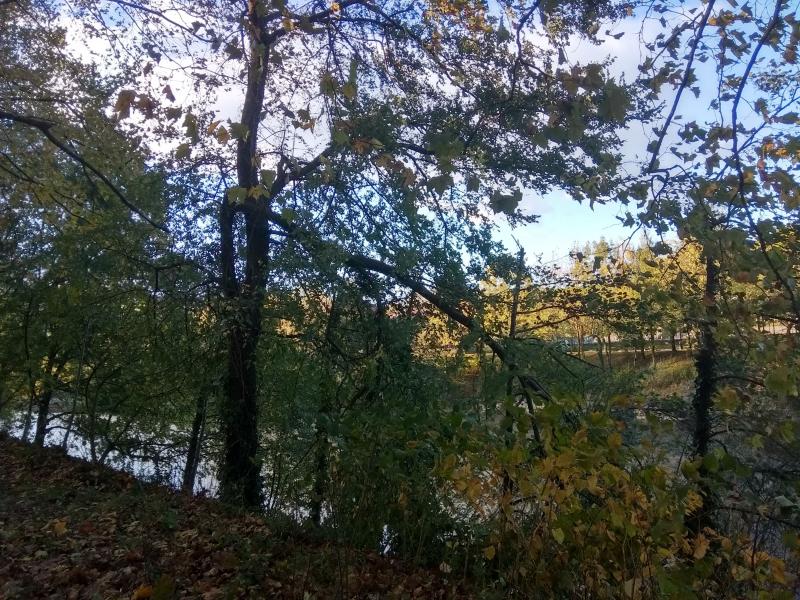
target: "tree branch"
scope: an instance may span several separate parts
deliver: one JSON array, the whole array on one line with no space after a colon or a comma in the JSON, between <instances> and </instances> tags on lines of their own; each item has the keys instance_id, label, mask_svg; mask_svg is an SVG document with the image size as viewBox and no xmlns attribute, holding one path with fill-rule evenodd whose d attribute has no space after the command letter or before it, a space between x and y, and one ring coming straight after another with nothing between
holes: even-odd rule
<instances>
[{"instance_id":1,"label":"tree branch","mask_svg":"<svg viewBox=\"0 0 800 600\"><path fill-rule=\"evenodd\" d=\"M379 260L359 254L352 254L344 260L344 264L360 272L369 272L382 274L413 291L426 300L451 319L471 332L478 334L508 368L513 371L517 368L504 345L482 329L479 323L413 277L399 270L394 266ZM268 220L283 229L309 250L318 250L331 245L273 211L268 209L267 216ZM529 391L545 400L552 401L552 396L536 379L529 375L520 376L520 380Z\"/></svg>"},{"instance_id":2,"label":"tree branch","mask_svg":"<svg viewBox=\"0 0 800 600\"><path fill-rule=\"evenodd\" d=\"M128 199L122 191L105 175L97 168L68 145L53 134L51 129L57 125L52 122L31 116L15 114L0 110L0 120L4 120L27 125L38 130L54 145L80 165L87 169L100 179L127 208L155 228L169 234L169 231L165 225L158 223L152 219Z\"/></svg>"},{"instance_id":3,"label":"tree branch","mask_svg":"<svg viewBox=\"0 0 800 600\"><path fill-rule=\"evenodd\" d=\"M695 55L714 5L714 0L710 0L702 18L689 55L686 66L669 114L657 138L656 143L651 155L651 159L646 172L650 173L655 170L661 148L669 127L673 119L680 102L682 95L688 84L692 69Z\"/></svg>"}]
</instances>

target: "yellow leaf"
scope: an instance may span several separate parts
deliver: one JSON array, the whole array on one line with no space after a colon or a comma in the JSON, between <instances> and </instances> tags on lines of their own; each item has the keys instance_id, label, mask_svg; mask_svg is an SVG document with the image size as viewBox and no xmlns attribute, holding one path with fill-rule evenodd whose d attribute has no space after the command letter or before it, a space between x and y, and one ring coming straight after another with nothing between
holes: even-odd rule
<instances>
[{"instance_id":1,"label":"yellow leaf","mask_svg":"<svg viewBox=\"0 0 800 600\"><path fill-rule=\"evenodd\" d=\"M130 110L136 96L136 92L132 90L121 90L118 96L114 109L118 114L120 120L124 119L130 116Z\"/></svg>"},{"instance_id":2,"label":"yellow leaf","mask_svg":"<svg viewBox=\"0 0 800 600\"><path fill-rule=\"evenodd\" d=\"M685 510L685 514L692 514L698 509L703 506L703 501L702 496L693 490L689 490L686 495L684 500Z\"/></svg>"},{"instance_id":3,"label":"yellow leaf","mask_svg":"<svg viewBox=\"0 0 800 600\"><path fill-rule=\"evenodd\" d=\"M138 600L142 599L149 598L153 595L153 586L143 584L136 589L131 598L131 600Z\"/></svg>"},{"instance_id":4,"label":"yellow leaf","mask_svg":"<svg viewBox=\"0 0 800 600\"><path fill-rule=\"evenodd\" d=\"M593 494L597 496L602 496L603 490L599 485L598 475L592 473L587 479L586 485L588 490Z\"/></svg>"},{"instance_id":5,"label":"yellow leaf","mask_svg":"<svg viewBox=\"0 0 800 600\"><path fill-rule=\"evenodd\" d=\"M495 557L496 553L496 548L492 545L491 545L484 548L483 553L485 557L487 560L491 560Z\"/></svg>"},{"instance_id":6,"label":"yellow leaf","mask_svg":"<svg viewBox=\"0 0 800 600\"><path fill-rule=\"evenodd\" d=\"M575 456L574 452L568 450L564 452L557 456L555 461L555 465L560 468L564 468L573 465L575 460Z\"/></svg>"},{"instance_id":7,"label":"yellow leaf","mask_svg":"<svg viewBox=\"0 0 800 600\"><path fill-rule=\"evenodd\" d=\"M58 520L53 523L53 529L54 533L58 536L62 536L66 534L67 530L66 521L64 520Z\"/></svg>"},{"instance_id":8,"label":"yellow leaf","mask_svg":"<svg viewBox=\"0 0 800 600\"><path fill-rule=\"evenodd\" d=\"M617 449L621 447L622 443L622 437L620 433L614 432L608 436L607 440L608 446L612 449Z\"/></svg>"},{"instance_id":9,"label":"yellow leaf","mask_svg":"<svg viewBox=\"0 0 800 600\"><path fill-rule=\"evenodd\" d=\"M467 496L470 500L476 500L480 495L482 491L480 481L476 479L473 479L469 481L466 492Z\"/></svg>"},{"instance_id":10,"label":"yellow leaf","mask_svg":"<svg viewBox=\"0 0 800 600\"><path fill-rule=\"evenodd\" d=\"M228 131L224 126L221 126L216 129L216 137L218 141L222 144L226 144L230 139L230 135Z\"/></svg>"},{"instance_id":11,"label":"yellow leaf","mask_svg":"<svg viewBox=\"0 0 800 600\"><path fill-rule=\"evenodd\" d=\"M784 561L773 557L770 561L770 570L773 580L778 583L783 585L787 584L787 579L785 573L785 565Z\"/></svg>"}]
</instances>

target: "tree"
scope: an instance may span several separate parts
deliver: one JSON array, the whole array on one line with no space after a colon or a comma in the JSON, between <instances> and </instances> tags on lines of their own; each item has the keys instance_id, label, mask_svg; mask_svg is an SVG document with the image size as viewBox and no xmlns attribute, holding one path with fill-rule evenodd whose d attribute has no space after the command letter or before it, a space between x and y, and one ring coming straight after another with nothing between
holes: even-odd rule
<instances>
[{"instance_id":1,"label":"tree","mask_svg":"<svg viewBox=\"0 0 800 600\"><path fill-rule=\"evenodd\" d=\"M178 143L174 156L180 168L197 168L206 176L208 189L227 190L218 203L220 282L227 300L228 374L222 411L227 439L222 478L226 496L257 505L259 494L257 353L270 256L284 249L272 226L289 235L284 242L292 252L310 252L319 264L333 261L354 270L390 276L405 286L410 273L417 282L425 272L448 304L459 303L469 279L459 266L461 247L481 252L487 246L485 207L519 221L526 218L517 210L523 187L544 190L557 186L594 201L610 192L615 181L617 130L628 118L629 92L606 75L602 63L579 64L568 70L556 59L572 34L596 38L596 20L625 14L616 4L573 2L540 8L538 3L504 3L505 15L497 18L480 3L421 3L405 0L382 5L364 0L299 5L253 1L244 5L244 19L238 5L184 4L177 20L169 6L156 0L138 3L79 1L88 35L105 35L110 47L122 47L147 65L135 83L119 92L115 108L121 119L136 111L153 118L155 135ZM172 100L182 93L177 80L167 80L167 64L191 64L185 88L197 90L194 106L172 106ZM227 120L213 111L213 98L231 89L241 90L240 112ZM127 29L129 19L137 20L138 34ZM531 37L539 21L545 36ZM356 40L372 40L361 48Z\"/></svg>"}]
</instances>

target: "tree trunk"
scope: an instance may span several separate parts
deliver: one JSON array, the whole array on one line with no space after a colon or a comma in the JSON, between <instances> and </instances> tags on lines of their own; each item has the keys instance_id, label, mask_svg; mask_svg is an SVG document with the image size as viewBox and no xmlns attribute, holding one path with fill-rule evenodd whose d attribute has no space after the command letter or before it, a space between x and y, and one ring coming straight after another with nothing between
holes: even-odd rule
<instances>
[{"instance_id":1,"label":"tree trunk","mask_svg":"<svg viewBox=\"0 0 800 600\"><path fill-rule=\"evenodd\" d=\"M35 379L33 374L32 361L29 344L29 337L30 321L32 309L32 297L28 303L23 322L23 343L25 356L29 393L29 400L23 425L22 440L27 441L32 424L33 410L37 399L36 384Z\"/></svg>"},{"instance_id":2,"label":"tree trunk","mask_svg":"<svg viewBox=\"0 0 800 600\"><path fill-rule=\"evenodd\" d=\"M247 298L242 294L237 297L239 310L234 310L234 315L246 321L243 325L235 324L230 325L227 380L223 397L221 415L224 449L221 476L221 494L226 501L253 507L259 506L261 499L260 465L258 459L258 396L256 354L260 330L260 295L249 298L251 304L258 302L257 306L247 306Z\"/></svg>"},{"instance_id":3,"label":"tree trunk","mask_svg":"<svg viewBox=\"0 0 800 600\"><path fill-rule=\"evenodd\" d=\"M247 191L244 200L238 201L229 192L220 209L221 277L222 288L229 305L228 328L228 368L220 410L223 432L223 463L221 469L221 495L226 501L253 507L261 504L261 468L258 456L258 382L256 358L261 329L261 314L265 289L269 248L268 213L270 196L259 183L258 132L264 100L270 43L257 12L259 3L249 2L247 12L250 58L248 65L247 88L242 111L241 122L247 133L238 139L236 160L238 189ZM235 230L237 213L244 216L245 240L245 261L243 282L239 282L236 266Z\"/></svg>"},{"instance_id":4,"label":"tree trunk","mask_svg":"<svg viewBox=\"0 0 800 600\"><path fill-rule=\"evenodd\" d=\"M193 492L195 482L201 454L202 441L205 425L206 416L207 398L205 390L202 390L197 399L195 415L193 420L191 433L186 462L183 475L182 486L182 490L189 493Z\"/></svg>"},{"instance_id":5,"label":"tree trunk","mask_svg":"<svg viewBox=\"0 0 800 600\"><path fill-rule=\"evenodd\" d=\"M66 361L64 361L54 367L53 363L57 352L55 349L51 348L47 358L45 374L42 393L38 399L37 421L34 439L34 445L43 448L47 431L47 427L49 420L49 411L53 393L52 380L58 376Z\"/></svg>"},{"instance_id":6,"label":"tree trunk","mask_svg":"<svg viewBox=\"0 0 800 600\"><path fill-rule=\"evenodd\" d=\"M39 397L38 400L38 408L36 426L34 438L34 445L43 448L47 431L47 426L49 418L49 409L52 397L52 391L48 386Z\"/></svg>"},{"instance_id":7,"label":"tree trunk","mask_svg":"<svg viewBox=\"0 0 800 600\"><path fill-rule=\"evenodd\" d=\"M716 301L719 279L719 269L711 256L706 256L706 281L703 300L706 307L705 319L700 323L700 344L695 361L696 369L695 390L692 403L694 413L693 452L694 458L703 458L708 454L711 431L711 413L715 384L717 353L716 342L714 337L717 315ZM708 474L702 465L700 471L701 478L700 489L704 497L704 505L699 511L689 517L688 526L696 534L711 523L711 515L715 506L714 496L704 479Z\"/></svg>"},{"instance_id":8,"label":"tree trunk","mask_svg":"<svg viewBox=\"0 0 800 600\"><path fill-rule=\"evenodd\" d=\"M676 333L673 329L670 332L670 342L671 352L672 354L676 354L678 350L676 343Z\"/></svg>"},{"instance_id":9,"label":"tree trunk","mask_svg":"<svg viewBox=\"0 0 800 600\"><path fill-rule=\"evenodd\" d=\"M598 350L598 356L600 367L601 369L605 369L605 363L603 349L603 345L602 336L598 335L596 338Z\"/></svg>"},{"instance_id":10,"label":"tree trunk","mask_svg":"<svg viewBox=\"0 0 800 600\"><path fill-rule=\"evenodd\" d=\"M652 329L649 334L650 345L651 347L651 351L652 367L655 368L656 364L656 350L655 337L655 333Z\"/></svg>"},{"instance_id":11,"label":"tree trunk","mask_svg":"<svg viewBox=\"0 0 800 600\"><path fill-rule=\"evenodd\" d=\"M509 339L514 340L516 336L517 324L521 286L523 276L524 262L524 251L520 247L518 256L517 269L513 291L509 327ZM513 491L514 483L508 471L504 469L502 489L503 495L510 495ZM506 415L509 421L507 433L508 437L507 443L509 447L513 447L513 419L511 414L507 410ZM513 380L515 376L512 370L509 370L506 391L507 396L511 397L513 393Z\"/></svg>"},{"instance_id":12,"label":"tree trunk","mask_svg":"<svg viewBox=\"0 0 800 600\"><path fill-rule=\"evenodd\" d=\"M327 416L326 412L329 412L327 400L321 411L320 418L317 423L315 437L316 435L315 460L315 474L312 495L310 513L310 519L314 526L318 527L321 525L322 513L322 508L327 487L328 473L328 438L326 430L323 424L323 417Z\"/></svg>"}]
</instances>

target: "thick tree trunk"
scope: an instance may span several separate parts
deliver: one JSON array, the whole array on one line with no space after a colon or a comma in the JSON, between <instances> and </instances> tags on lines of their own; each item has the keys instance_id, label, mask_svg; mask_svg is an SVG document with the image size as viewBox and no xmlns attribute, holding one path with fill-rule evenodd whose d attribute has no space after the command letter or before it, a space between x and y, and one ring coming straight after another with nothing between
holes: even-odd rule
<instances>
[{"instance_id":1,"label":"thick tree trunk","mask_svg":"<svg viewBox=\"0 0 800 600\"><path fill-rule=\"evenodd\" d=\"M695 389L692 405L694 413L693 454L694 458L704 458L708 453L712 430L711 411L715 386L717 351L714 333L717 317L716 303L719 280L719 270L712 256L706 256L706 281L703 300L706 307L706 315L700 326L700 344L695 361L696 369ZM704 505L699 511L690 516L688 523L691 530L697 533L704 527L711 524L711 518L715 505L713 494L705 481L707 474L705 468L701 466L700 471L701 479L700 488L703 495Z\"/></svg>"},{"instance_id":2,"label":"thick tree trunk","mask_svg":"<svg viewBox=\"0 0 800 600\"><path fill-rule=\"evenodd\" d=\"M221 474L221 496L228 501L253 507L261 504L261 467L258 457L258 399L257 352L261 329L261 316L269 251L269 236L267 215L270 200L269 193L260 187L257 143L265 90L271 41L268 37L259 14L258 3L250 2L248 6L246 31L249 37L249 55L247 85L241 119L246 132L237 142L237 187L246 191L246 198L238 203L229 195L222 203L220 214L222 288L228 302L228 370L221 405L224 447ZM243 279L240 284L236 269L235 229L237 213L244 216L245 242L245 262Z\"/></svg>"},{"instance_id":3,"label":"thick tree trunk","mask_svg":"<svg viewBox=\"0 0 800 600\"><path fill-rule=\"evenodd\" d=\"M257 351L261 328L261 306L264 292L246 282L240 287L236 282L233 270L233 253L223 252L223 257L229 257L229 268L223 267L223 281L232 306L228 336L229 345L227 379L222 400L221 417L223 430L224 450L221 474L221 491L223 498L230 502L255 507L261 503L260 464L258 458L258 402ZM248 256L254 251L253 246L262 246L266 264L266 230L260 230L263 238L259 244L255 239L257 228L249 229L247 235Z\"/></svg>"},{"instance_id":4,"label":"thick tree trunk","mask_svg":"<svg viewBox=\"0 0 800 600\"><path fill-rule=\"evenodd\" d=\"M182 484L182 490L189 493L193 491L201 454L202 441L206 418L207 397L204 389L198 396L196 406L195 416L194 416L187 455L186 464L184 470Z\"/></svg>"},{"instance_id":5,"label":"thick tree trunk","mask_svg":"<svg viewBox=\"0 0 800 600\"><path fill-rule=\"evenodd\" d=\"M676 354L678 350L676 343L676 333L673 329L670 332L670 344L671 352L672 354Z\"/></svg>"}]
</instances>

